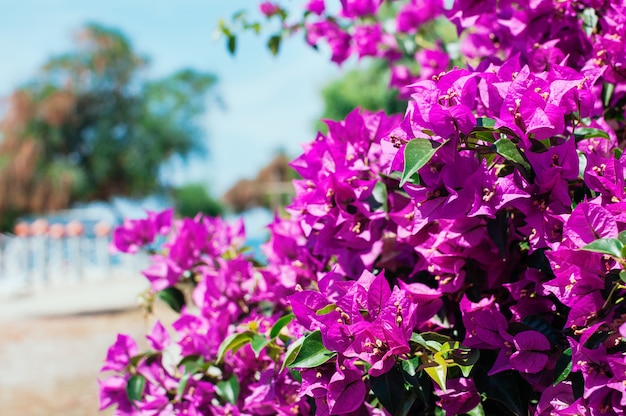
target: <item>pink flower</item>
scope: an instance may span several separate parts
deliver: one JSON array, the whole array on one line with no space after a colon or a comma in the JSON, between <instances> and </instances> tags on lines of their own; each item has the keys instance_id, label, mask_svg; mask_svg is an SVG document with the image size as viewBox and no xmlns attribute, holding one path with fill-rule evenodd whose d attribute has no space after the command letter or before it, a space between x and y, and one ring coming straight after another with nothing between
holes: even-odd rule
<instances>
[{"instance_id":1,"label":"pink flower","mask_svg":"<svg viewBox=\"0 0 626 416\"><path fill-rule=\"evenodd\" d=\"M309 1L305 6L305 10L309 11L318 15L321 15L325 10L325 4L324 0L309 0Z\"/></svg>"},{"instance_id":2,"label":"pink flower","mask_svg":"<svg viewBox=\"0 0 626 416\"><path fill-rule=\"evenodd\" d=\"M280 7L272 2L267 1L262 3L261 3L259 7L260 11L267 17L271 17L277 14L281 11Z\"/></svg>"}]
</instances>

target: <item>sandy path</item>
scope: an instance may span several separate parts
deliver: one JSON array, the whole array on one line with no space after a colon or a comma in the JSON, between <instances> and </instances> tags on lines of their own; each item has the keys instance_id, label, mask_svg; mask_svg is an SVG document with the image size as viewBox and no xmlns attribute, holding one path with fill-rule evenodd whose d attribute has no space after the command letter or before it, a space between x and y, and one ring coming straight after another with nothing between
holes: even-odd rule
<instances>
[{"instance_id":1,"label":"sandy path","mask_svg":"<svg viewBox=\"0 0 626 416\"><path fill-rule=\"evenodd\" d=\"M80 416L111 415L113 412L98 412L97 378L108 348L115 341L117 333L126 333L141 341L155 320L154 316L146 318L144 314L135 304L134 296L138 293L136 284L118 287L110 286L108 294L103 288L100 296L91 300L90 307L86 310L79 301L72 308L71 301L79 298L64 290L64 295L55 301L47 299L47 310L42 309L43 302L37 302L32 298L12 302L0 301L0 315L4 315L4 319L0 319L0 415L5 416ZM164 305L156 308L157 315L165 317L164 321L171 322L174 316ZM21 316L13 316L8 320L6 314L19 309ZM25 301L39 307L24 307ZM110 300L114 294L118 296L112 304ZM140 342L140 348L145 348L145 343ZM50 306L56 303L56 308Z\"/></svg>"}]
</instances>

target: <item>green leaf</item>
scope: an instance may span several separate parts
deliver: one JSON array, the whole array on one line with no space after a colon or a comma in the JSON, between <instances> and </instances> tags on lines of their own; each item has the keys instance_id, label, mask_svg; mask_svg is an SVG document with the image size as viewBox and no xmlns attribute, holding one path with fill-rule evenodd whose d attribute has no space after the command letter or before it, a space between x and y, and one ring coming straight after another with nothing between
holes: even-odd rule
<instances>
[{"instance_id":1,"label":"green leaf","mask_svg":"<svg viewBox=\"0 0 626 416\"><path fill-rule=\"evenodd\" d=\"M381 182L377 182L372 192L372 195L375 201L382 206L384 211L388 213L388 192L385 183Z\"/></svg>"},{"instance_id":2,"label":"green leaf","mask_svg":"<svg viewBox=\"0 0 626 416\"><path fill-rule=\"evenodd\" d=\"M334 304L330 304L316 311L316 315L318 316L325 315L337 309L337 306Z\"/></svg>"},{"instance_id":3,"label":"green leaf","mask_svg":"<svg viewBox=\"0 0 626 416\"><path fill-rule=\"evenodd\" d=\"M582 250L604 254L610 255L617 258L621 258L623 249L625 245L619 239L607 238L603 238L594 241L579 249Z\"/></svg>"},{"instance_id":4,"label":"green leaf","mask_svg":"<svg viewBox=\"0 0 626 416\"><path fill-rule=\"evenodd\" d=\"M604 131L600 129L587 127L579 127L574 130L574 135L576 140L581 140L595 138L600 138L609 139L609 135Z\"/></svg>"},{"instance_id":5,"label":"green leaf","mask_svg":"<svg viewBox=\"0 0 626 416\"><path fill-rule=\"evenodd\" d=\"M290 368L313 368L321 365L325 363L337 354L328 350L323 346L320 330L308 334L304 339L303 343L294 360L287 366Z\"/></svg>"},{"instance_id":6,"label":"green leaf","mask_svg":"<svg viewBox=\"0 0 626 416\"><path fill-rule=\"evenodd\" d=\"M481 403L479 403L475 408L467 412L467 415L470 416L485 416L485 412L483 407Z\"/></svg>"},{"instance_id":7,"label":"green leaf","mask_svg":"<svg viewBox=\"0 0 626 416\"><path fill-rule=\"evenodd\" d=\"M602 96L603 100L603 104L605 108L609 106L612 97L615 89L615 84L605 82L603 85Z\"/></svg>"},{"instance_id":8,"label":"green leaf","mask_svg":"<svg viewBox=\"0 0 626 416\"><path fill-rule=\"evenodd\" d=\"M587 36L591 36L598 22L598 17L595 12L594 8L585 8L582 13L583 17L583 27Z\"/></svg>"},{"instance_id":9,"label":"green leaf","mask_svg":"<svg viewBox=\"0 0 626 416\"><path fill-rule=\"evenodd\" d=\"M251 347L255 354L255 357L258 358L260 354L260 352L272 341L263 335L255 334L250 343Z\"/></svg>"},{"instance_id":10,"label":"green leaf","mask_svg":"<svg viewBox=\"0 0 626 416\"><path fill-rule=\"evenodd\" d=\"M626 231L623 231L618 234L617 239L625 245L626 245Z\"/></svg>"},{"instance_id":11,"label":"green leaf","mask_svg":"<svg viewBox=\"0 0 626 416\"><path fill-rule=\"evenodd\" d=\"M219 31L224 35L228 37L229 36L231 36L231 32L230 30L223 19L219 19L218 22L218 31Z\"/></svg>"},{"instance_id":12,"label":"green leaf","mask_svg":"<svg viewBox=\"0 0 626 416\"><path fill-rule=\"evenodd\" d=\"M141 400L146 384L146 380L143 376L139 375L134 375L127 381L126 391L128 399L132 402Z\"/></svg>"},{"instance_id":13,"label":"green leaf","mask_svg":"<svg viewBox=\"0 0 626 416\"><path fill-rule=\"evenodd\" d=\"M192 375L191 373L185 373L181 379L177 388L177 392L176 396L177 400L180 400L184 394L189 380Z\"/></svg>"},{"instance_id":14,"label":"green leaf","mask_svg":"<svg viewBox=\"0 0 626 416\"><path fill-rule=\"evenodd\" d=\"M287 314L276 321L276 322L271 329L269 335L271 339L275 339L280 333L283 328L287 325L294 319L294 315L292 314Z\"/></svg>"},{"instance_id":15,"label":"green leaf","mask_svg":"<svg viewBox=\"0 0 626 416\"><path fill-rule=\"evenodd\" d=\"M427 364L433 362L438 365L424 367L424 370L429 376L443 391L445 394L446 390L447 364L441 353L436 353L433 357Z\"/></svg>"},{"instance_id":16,"label":"green leaf","mask_svg":"<svg viewBox=\"0 0 626 416\"><path fill-rule=\"evenodd\" d=\"M450 340L450 338L446 336L437 333L431 332L426 332L424 333L413 333L410 340L415 343L435 353L441 351L442 345Z\"/></svg>"},{"instance_id":17,"label":"green leaf","mask_svg":"<svg viewBox=\"0 0 626 416\"><path fill-rule=\"evenodd\" d=\"M494 133L498 132L490 129L474 129L470 134L469 138L476 138L470 142L472 149L476 145L478 140L490 143L494 143L495 141Z\"/></svg>"},{"instance_id":18,"label":"green leaf","mask_svg":"<svg viewBox=\"0 0 626 416\"><path fill-rule=\"evenodd\" d=\"M186 304L185 297L182 291L175 287L170 287L165 289L158 292L158 297L162 300L174 311L179 313L182 309L182 307Z\"/></svg>"},{"instance_id":19,"label":"green leaf","mask_svg":"<svg viewBox=\"0 0 626 416\"><path fill-rule=\"evenodd\" d=\"M572 351L571 347L564 350L562 354L557 361L555 368L555 373L557 376L553 384L555 386L559 383L567 378L571 372L572 368Z\"/></svg>"},{"instance_id":20,"label":"green leaf","mask_svg":"<svg viewBox=\"0 0 626 416\"><path fill-rule=\"evenodd\" d=\"M219 347L216 361L217 363L221 362L225 355L229 351L233 351L233 353L250 342L255 334L251 331L245 331L247 332L233 334L226 338Z\"/></svg>"},{"instance_id":21,"label":"green leaf","mask_svg":"<svg viewBox=\"0 0 626 416\"><path fill-rule=\"evenodd\" d=\"M520 165L529 172L531 168L530 165L524 158L520 152L517 146L509 139L504 138L496 141L494 145L495 145L497 153L504 157L504 158Z\"/></svg>"},{"instance_id":22,"label":"green leaf","mask_svg":"<svg viewBox=\"0 0 626 416\"><path fill-rule=\"evenodd\" d=\"M420 365L421 364L419 355L415 357L411 357L413 358L406 360L402 360L401 365L402 365L402 369L411 376L415 376Z\"/></svg>"},{"instance_id":23,"label":"green leaf","mask_svg":"<svg viewBox=\"0 0 626 416\"><path fill-rule=\"evenodd\" d=\"M278 54L280 47L281 41L282 39L280 35L274 35L269 38L267 45L271 53L275 56Z\"/></svg>"},{"instance_id":24,"label":"green leaf","mask_svg":"<svg viewBox=\"0 0 626 416\"><path fill-rule=\"evenodd\" d=\"M626 270L621 270L619 274L619 278L624 282L626 283Z\"/></svg>"},{"instance_id":25,"label":"green leaf","mask_svg":"<svg viewBox=\"0 0 626 416\"><path fill-rule=\"evenodd\" d=\"M494 128L495 126L495 119L493 119L485 117L482 117L477 119L477 126L480 127Z\"/></svg>"},{"instance_id":26,"label":"green leaf","mask_svg":"<svg viewBox=\"0 0 626 416\"><path fill-rule=\"evenodd\" d=\"M190 355L192 356L187 356L182 359L179 363L177 367L184 366L184 373L194 373L201 369L205 362L203 357L198 355Z\"/></svg>"},{"instance_id":27,"label":"green leaf","mask_svg":"<svg viewBox=\"0 0 626 416\"><path fill-rule=\"evenodd\" d=\"M260 34L261 30L261 24L257 22L251 24L247 27L252 28L256 35Z\"/></svg>"},{"instance_id":28,"label":"green leaf","mask_svg":"<svg viewBox=\"0 0 626 416\"><path fill-rule=\"evenodd\" d=\"M230 54L233 55L235 54L236 49L237 45L237 41L236 36L232 34L227 37L227 48Z\"/></svg>"},{"instance_id":29,"label":"green leaf","mask_svg":"<svg viewBox=\"0 0 626 416\"><path fill-rule=\"evenodd\" d=\"M243 19L245 17L246 11L244 10L239 10L233 14L231 20L233 20L234 21Z\"/></svg>"},{"instance_id":30,"label":"green leaf","mask_svg":"<svg viewBox=\"0 0 626 416\"><path fill-rule=\"evenodd\" d=\"M135 367L137 367L141 360L145 358L149 358L153 353L149 352L144 352L130 358L130 366Z\"/></svg>"},{"instance_id":31,"label":"green leaf","mask_svg":"<svg viewBox=\"0 0 626 416\"><path fill-rule=\"evenodd\" d=\"M425 165L432 157L440 146L438 143L427 139L416 138L409 141L404 148L404 169L401 177L400 186L403 186L411 177L414 174Z\"/></svg>"},{"instance_id":32,"label":"green leaf","mask_svg":"<svg viewBox=\"0 0 626 416\"><path fill-rule=\"evenodd\" d=\"M232 404L236 404L239 394L240 388L238 380L234 373L228 380L224 380L219 382L215 385L215 390L218 395L224 400Z\"/></svg>"},{"instance_id":33,"label":"green leaf","mask_svg":"<svg viewBox=\"0 0 626 416\"><path fill-rule=\"evenodd\" d=\"M578 158L579 164L578 162L579 168L579 173L578 178L580 179L584 179L584 174L586 169L587 161L586 155L582 152L578 150L577 149Z\"/></svg>"},{"instance_id":34,"label":"green leaf","mask_svg":"<svg viewBox=\"0 0 626 416\"><path fill-rule=\"evenodd\" d=\"M294 370L289 370L289 372L292 378L299 383L302 383L302 374L300 371Z\"/></svg>"},{"instance_id":35,"label":"green leaf","mask_svg":"<svg viewBox=\"0 0 626 416\"><path fill-rule=\"evenodd\" d=\"M280 371L282 372L285 367L290 365L295 359L297 355L301 348L305 338L301 337L296 340L290 344L285 354L285 357Z\"/></svg>"}]
</instances>

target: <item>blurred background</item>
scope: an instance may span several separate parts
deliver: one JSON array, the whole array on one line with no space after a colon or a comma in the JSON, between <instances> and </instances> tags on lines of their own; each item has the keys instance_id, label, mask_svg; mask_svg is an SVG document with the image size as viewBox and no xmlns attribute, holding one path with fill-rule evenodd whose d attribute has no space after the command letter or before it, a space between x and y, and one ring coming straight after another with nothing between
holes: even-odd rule
<instances>
[{"instance_id":1,"label":"blurred background","mask_svg":"<svg viewBox=\"0 0 626 416\"><path fill-rule=\"evenodd\" d=\"M159 210L174 205L177 216L206 215L244 216L251 244L258 246L265 237L264 227L275 212L288 204L293 191L290 182L296 176L287 163L300 152L301 144L313 140L321 117L340 118L357 105L397 111L398 103L386 87L388 76L382 66L366 62L347 62L342 69L329 62L327 51L307 48L301 33L283 43L276 57L269 52L265 42L275 27L265 25L259 37L250 32L238 35L235 55L228 53L225 37L216 36L219 19L229 20L238 10L246 9L250 20L265 21L258 11L258 2L247 0L109 0L103 3L74 0L0 0L0 311L0 415L96 415L97 411L97 372L117 332L129 333L140 340L155 318L145 317L136 305L136 296L147 287L139 272L148 260L144 257L111 256L107 249L112 229L126 217L143 217L146 209ZM303 0L282 3L299 15Z\"/></svg>"}]
</instances>

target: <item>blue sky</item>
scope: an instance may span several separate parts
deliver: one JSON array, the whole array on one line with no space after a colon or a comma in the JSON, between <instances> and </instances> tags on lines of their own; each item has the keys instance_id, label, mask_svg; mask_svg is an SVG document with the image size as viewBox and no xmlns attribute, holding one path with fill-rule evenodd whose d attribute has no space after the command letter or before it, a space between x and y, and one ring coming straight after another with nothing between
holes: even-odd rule
<instances>
[{"instance_id":1,"label":"blue sky","mask_svg":"<svg viewBox=\"0 0 626 416\"><path fill-rule=\"evenodd\" d=\"M131 39L136 50L151 57L149 76L162 76L183 67L190 67L215 73L219 78L218 92L228 108L221 110L212 105L202 122L207 129L209 154L207 160L193 159L187 163L175 163L165 170L166 177L174 183L197 182L207 183L217 196L225 191L240 178L251 177L272 158L276 149L283 148L293 157L300 152L300 144L314 139L312 127L315 117L321 113L322 105L319 90L329 80L341 74L341 69L328 62L328 54L316 52L306 46L301 34L284 43L279 57L272 57L264 46L264 38L250 34L240 39L236 56L232 57L227 53L223 39L215 40L214 33L218 18L229 19L234 12L244 8L255 12L258 2L254 0L117 0L97 1L81 0L0 0L0 96L5 96L16 86L32 77L49 56L72 48L72 34L89 20L119 28ZM286 2L297 9L301 1Z\"/></svg>"}]
</instances>

